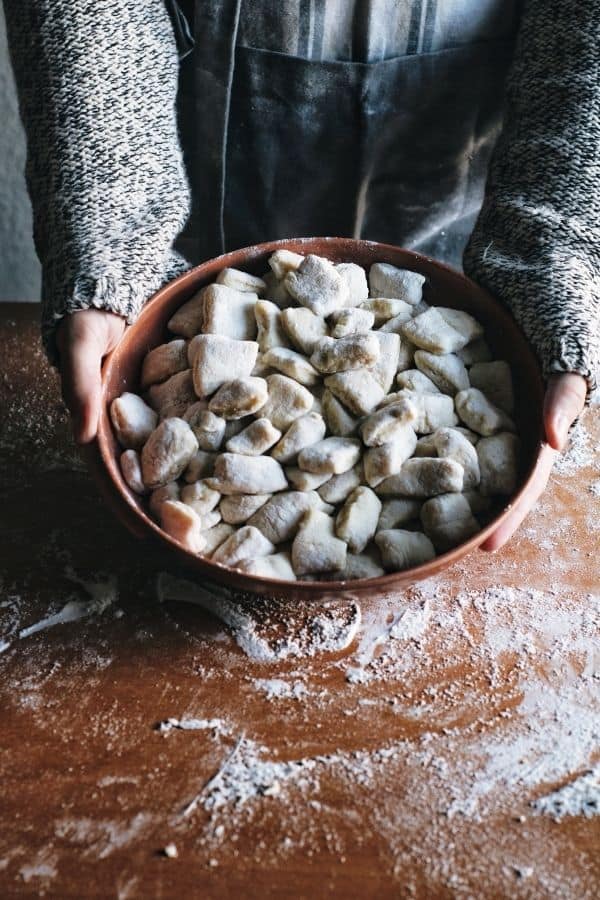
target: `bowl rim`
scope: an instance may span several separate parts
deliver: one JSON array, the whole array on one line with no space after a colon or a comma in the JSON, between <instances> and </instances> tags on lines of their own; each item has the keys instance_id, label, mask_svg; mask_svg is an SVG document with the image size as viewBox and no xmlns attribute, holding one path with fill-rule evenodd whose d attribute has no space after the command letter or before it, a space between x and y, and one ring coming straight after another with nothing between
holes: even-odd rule
<instances>
[{"instance_id":1,"label":"bowl rim","mask_svg":"<svg viewBox=\"0 0 600 900\"><path fill-rule=\"evenodd\" d=\"M221 269L234 264L248 266L255 259L293 245L297 253L299 244L330 243L340 249L360 246L383 255L390 251L396 254L400 251L417 265L422 261L442 271L457 284L469 284L475 292L486 297L495 306L495 312L508 328L518 332L527 351L542 393L544 385L539 361L516 322L501 302L467 276L448 265L423 254L381 242L349 238L320 237L278 239L237 249L205 261L189 269L157 290L147 301L135 323L127 328L119 344L105 357L102 367L102 406L96 439L87 448L86 457L103 495L119 519L140 538L152 537L166 543L179 556L184 555L183 564L205 567L209 578L212 572L217 582L224 572L235 580L247 582L247 586L239 589L264 595L266 586L273 595L284 595L292 590L307 594L341 593L362 588L383 594L398 589L399 578L409 584L434 575L478 547L503 523L531 486L543 464L543 451L547 444L541 437L535 441L530 463L518 490L496 516L471 538L418 566L364 579L292 581L253 575L195 554L162 530L149 513L134 502L125 483L121 484L112 476L110 461L114 459L108 436L112 431L106 397L108 374L116 354L131 329L142 328L151 308L176 286L181 290L189 282L196 282L199 273L210 267Z\"/></svg>"}]
</instances>

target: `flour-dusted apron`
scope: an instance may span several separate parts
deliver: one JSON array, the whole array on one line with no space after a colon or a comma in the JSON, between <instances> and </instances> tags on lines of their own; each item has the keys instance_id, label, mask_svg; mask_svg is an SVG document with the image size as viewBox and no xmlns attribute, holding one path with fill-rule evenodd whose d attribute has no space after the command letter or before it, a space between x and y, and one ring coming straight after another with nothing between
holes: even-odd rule
<instances>
[{"instance_id":1,"label":"flour-dusted apron","mask_svg":"<svg viewBox=\"0 0 600 900\"><path fill-rule=\"evenodd\" d=\"M241 0L195 0L194 86L196 109L196 146L193 179L198 220L194 263L240 246L278 238L315 235L354 236L405 246L457 265L481 204L488 161L500 127L504 79L513 49L513 39L487 41L438 52L406 56L373 63L316 61L238 44L237 37Z\"/></svg>"}]
</instances>

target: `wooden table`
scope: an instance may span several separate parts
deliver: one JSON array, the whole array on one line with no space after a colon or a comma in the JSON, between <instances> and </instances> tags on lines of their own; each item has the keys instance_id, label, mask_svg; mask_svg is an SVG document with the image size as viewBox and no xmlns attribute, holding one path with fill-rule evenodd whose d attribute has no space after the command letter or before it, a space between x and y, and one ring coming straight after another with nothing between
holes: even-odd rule
<instances>
[{"instance_id":1,"label":"wooden table","mask_svg":"<svg viewBox=\"0 0 600 900\"><path fill-rule=\"evenodd\" d=\"M600 726L600 517L600 430L597 407L585 412L562 470L516 540L498 555L475 554L441 577L358 609L351 598L303 608L222 598L220 612L233 626L189 603L195 588L175 583L170 559L135 542L106 511L72 443L56 380L43 358L37 338L37 306L3 305L0 342L4 359L0 409L2 493L1 703L2 711L0 890L2 897L194 897L596 898L600 892L599 788L585 772L598 765Z\"/></svg>"}]
</instances>

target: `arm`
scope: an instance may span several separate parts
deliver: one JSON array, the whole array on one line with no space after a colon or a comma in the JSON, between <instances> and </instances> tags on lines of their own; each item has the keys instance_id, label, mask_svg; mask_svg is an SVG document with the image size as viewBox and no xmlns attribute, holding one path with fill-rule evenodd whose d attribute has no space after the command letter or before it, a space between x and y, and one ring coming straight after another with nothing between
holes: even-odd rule
<instances>
[{"instance_id":1,"label":"arm","mask_svg":"<svg viewBox=\"0 0 600 900\"><path fill-rule=\"evenodd\" d=\"M99 359L88 360L96 343L105 354L121 333L125 322L133 322L149 295L188 266L171 248L189 213L189 193L178 140L175 107L179 60L171 23L163 0L146 0L142 3L123 3L118 0L4 0L12 60L18 88L20 109L28 141L27 181L33 207L35 245L42 264L43 339L51 361L57 361L57 326L71 312L60 329L61 365L66 380L84 354L73 345L83 340L89 365L94 369L94 385L99 386ZM90 422L78 436L82 439L93 437L95 422ZM85 320L94 321L95 341L89 342ZM82 385L66 384L67 399L73 400L73 391ZM89 381L84 371L83 402ZM114 315L98 319L97 309Z\"/></svg>"}]
</instances>

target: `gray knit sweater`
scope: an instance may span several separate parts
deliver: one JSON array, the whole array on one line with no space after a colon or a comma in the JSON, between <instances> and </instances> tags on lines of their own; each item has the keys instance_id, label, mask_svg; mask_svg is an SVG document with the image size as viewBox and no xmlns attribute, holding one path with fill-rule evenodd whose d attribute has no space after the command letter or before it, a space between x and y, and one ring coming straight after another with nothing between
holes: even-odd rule
<instances>
[{"instance_id":1,"label":"gray knit sweater","mask_svg":"<svg viewBox=\"0 0 600 900\"><path fill-rule=\"evenodd\" d=\"M4 0L22 116L28 137L28 183L33 205L36 247L43 266L43 335L52 359L56 323L68 312L93 306L122 314L132 323L152 292L188 266L172 247L190 212L190 196L178 138L175 105L179 56L164 0L129 3L101 0ZM579 372L593 385L600 369L600 13L599 0L579 0L575 7L560 0L524 0L515 58L508 81L504 128L490 168L485 202L465 256L465 270L508 305L537 352L545 372Z\"/></svg>"}]
</instances>

